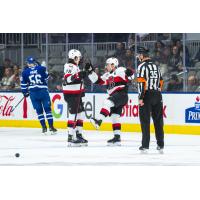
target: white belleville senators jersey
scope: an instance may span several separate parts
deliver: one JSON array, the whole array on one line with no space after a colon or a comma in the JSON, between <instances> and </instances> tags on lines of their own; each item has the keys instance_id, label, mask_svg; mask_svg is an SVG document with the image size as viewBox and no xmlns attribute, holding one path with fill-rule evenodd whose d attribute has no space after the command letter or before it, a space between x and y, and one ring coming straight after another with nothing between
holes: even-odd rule
<instances>
[{"instance_id":1,"label":"white belleville senators jersey","mask_svg":"<svg viewBox=\"0 0 200 200\"><path fill-rule=\"evenodd\" d=\"M79 66L76 65L71 63L66 63L64 66L64 77L67 81L67 85L63 86L63 93L66 94L79 94L83 92L84 92L84 85L83 83L81 88L80 89L81 84L81 80L78 76L78 75L80 71ZM71 76L72 76L75 75L76 77L77 78L73 81L71 80Z\"/></svg>"},{"instance_id":2,"label":"white belleville senators jersey","mask_svg":"<svg viewBox=\"0 0 200 200\"><path fill-rule=\"evenodd\" d=\"M127 92L128 91L128 87L127 84L129 80L126 74L125 73L126 68L122 67L119 67L114 71L110 73L111 72L108 72L104 74L100 77L94 72L92 72L89 76L89 78L93 83L102 85L106 85L107 87L107 91L109 95L111 95L117 91L121 91L123 90Z\"/></svg>"}]
</instances>

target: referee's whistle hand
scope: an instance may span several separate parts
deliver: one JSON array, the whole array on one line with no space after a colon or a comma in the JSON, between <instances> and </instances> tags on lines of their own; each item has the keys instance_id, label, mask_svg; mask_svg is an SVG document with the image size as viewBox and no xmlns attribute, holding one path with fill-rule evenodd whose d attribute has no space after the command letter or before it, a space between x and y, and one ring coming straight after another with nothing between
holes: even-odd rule
<instances>
[{"instance_id":1,"label":"referee's whistle hand","mask_svg":"<svg viewBox=\"0 0 200 200\"><path fill-rule=\"evenodd\" d=\"M143 106L144 104L143 100L139 100L139 106Z\"/></svg>"}]
</instances>

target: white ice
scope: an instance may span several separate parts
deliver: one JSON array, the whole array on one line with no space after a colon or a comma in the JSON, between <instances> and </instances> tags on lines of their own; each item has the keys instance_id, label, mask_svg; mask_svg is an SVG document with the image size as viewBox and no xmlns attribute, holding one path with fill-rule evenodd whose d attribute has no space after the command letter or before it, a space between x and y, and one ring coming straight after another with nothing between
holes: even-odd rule
<instances>
[{"instance_id":1,"label":"white ice","mask_svg":"<svg viewBox=\"0 0 200 200\"><path fill-rule=\"evenodd\" d=\"M84 136L89 142L88 147L67 147L67 131L60 128L57 135L50 135L46 136L41 134L41 130L34 128L0 128L0 165L7 165L5 166L13 165L28 166L26 165L35 166L43 165L50 166L61 166L66 165L71 166L76 165L80 166L87 165L109 166L107 165L117 166L121 165L126 166L173 166L200 166L200 136L190 135L185 135L165 134L165 147L164 154L159 154L156 150L156 144L154 134L151 135L151 142L150 149L148 154L141 154L138 149L141 143L141 133L122 133L122 145L119 147L112 147L106 146L106 141L114 136L112 132L92 131L85 131ZM20 153L20 158L15 157L15 153Z\"/></svg>"}]
</instances>

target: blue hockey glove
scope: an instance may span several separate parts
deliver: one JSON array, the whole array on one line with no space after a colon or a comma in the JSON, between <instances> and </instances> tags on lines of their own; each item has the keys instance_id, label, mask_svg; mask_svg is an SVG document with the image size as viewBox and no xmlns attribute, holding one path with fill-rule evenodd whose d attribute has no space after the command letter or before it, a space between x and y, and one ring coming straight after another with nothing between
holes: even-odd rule
<instances>
[{"instance_id":1,"label":"blue hockey glove","mask_svg":"<svg viewBox=\"0 0 200 200\"><path fill-rule=\"evenodd\" d=\"M22 94L25 96L23 97L28 97L29 95L29 93L27 92Z\"/></svg>"}]
</instances>

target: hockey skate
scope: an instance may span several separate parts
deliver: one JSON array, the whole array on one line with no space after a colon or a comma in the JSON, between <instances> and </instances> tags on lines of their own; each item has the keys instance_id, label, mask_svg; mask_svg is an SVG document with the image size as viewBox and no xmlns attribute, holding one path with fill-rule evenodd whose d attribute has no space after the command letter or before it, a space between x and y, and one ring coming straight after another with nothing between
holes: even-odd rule
<instances>
[{"instance_id":1,"label":"hockey skate","mask_svg":"<svg viewBox=\"0 0 200 200\"><path fill-rule=\"evenodd\" d=\"M150 148L146 148L141 146L140 148L139 146L139 149L142 155L143 154L147 154L148 153L148 149Z\"/></svg>"},{"instance_id":2,"label":"hockey skate","mask_svg":"<svg viewBox=\"0 0 200 200\"><path fill-rule=\"evenodd\" d=\"M157 146L157 148L156 148L160 154L164 154L164 150L163 152L164 148L164 147Z\"/></svg>"},{"instance_id":3,"label":"hockey skate","mask_svg":"<svg viewBox=\"0 0 200 200\"><path fill-rule=\"evenodd\" d=\"M51 135L55 135L57 133L57 129L54 128L54 126L50 126L49 129L49 130L51 133Z\"/></svg>"},{"instance_id":4,"label":"hockey skate","mask_svg":"<svg viewBox=\"0 0 200 200\"><path fill-rule=\"evenodd\" d=\"M121 140L120 135L113 135L115 136L111 139L107 141L107 145L110 146L121 146Z\"/></svg>"},{"instance_id":5,"label":"hockey skate","mask_svg":"<svg viewBox=\"0 0 200 200\"><path fill-rule=\"evenodd\" d=\"M48 127L44 126L42 128L42 133L46 134L47 130L47 128Z\"/></svg>"},{"instance_id":6,"label":"hockey skate","mask_svg":"<svg viewBox=\"0 0 200 200\"><path fill-rule=\"evenodd\" d=\"M68 135L68 147L81 147L81 140L77 138L75 140L72 135Z\"/></svg>"},{"instance_id":7,"label":"hockey skate","mask_svg":"<svg viewBox=\"0 0 200 200\"><path fill-rule=\"evenodd\" d=\"M94 127L94 128L98 130L100 128L102 121L103 120L94 119L96 118L91 117L90 121Z\"/></svg>"},{"instance_id":8,"label":"hockey skate","mask_svg":"<svg viewBox=\"0 0 200 200\"><path fill-rule=\"evenodd\" d=\"M76 134L77 140L78 138L81 142L82 147L83 146L87 146L88 145L88 141L84 138L83 137L81 133L78 132L80 131L76 131Z\"/></svg>"}]
</instances>

